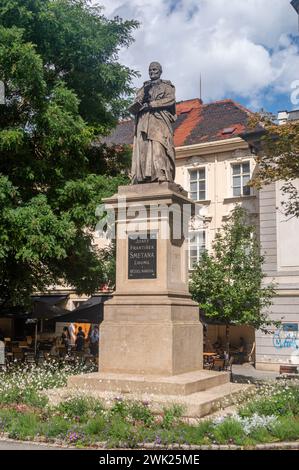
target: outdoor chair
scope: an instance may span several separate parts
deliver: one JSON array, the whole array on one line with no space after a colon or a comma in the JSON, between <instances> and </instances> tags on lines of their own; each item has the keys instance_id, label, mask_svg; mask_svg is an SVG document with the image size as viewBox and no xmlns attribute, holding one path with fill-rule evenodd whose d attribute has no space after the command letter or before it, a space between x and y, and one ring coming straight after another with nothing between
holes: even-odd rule
<instances>
[{"instance_id":1,"label":"outdoor chair","mask_svg":"<svg viewBox=\"0 0 299 470\"><path fill-rule=\"evenodd\" d=\"M33 346L33 340L32 336L26 336L26 341L28 346L31 347Z\"/></svg>"},{"instance_id":2,"label":"outdoor chair","mask_svg":"<svg viewBox=\"0 0 299 470\"><path fill-rule=\"evenodd\" d=\"M5 356L6 364L12 363L13 361L13 353L11 352L5 352Z\"/></svg>"},{"instance_id":3,"label":"outdoor chair","mask_svg":"<svg viewBox=\"0 0 299 470\"><path fill-rule=\"evenodd\" d=\"M248 352L247 353L245 357L248 362L255 362L255 352L256 344L254 341L251 346L250 344L247 349Z\"/></svg>"},{"instance_id":4,"label":"outdoor chair","mask_svg":"<svg viewBox=\"0 0 299 470\"><path fill-rule=\"evenodd\" d=\"M13 356L14 360L21 361L25 360L24 359L24 354L22 350L18 351L13 351Z\"/></svg>"}]
</instances>

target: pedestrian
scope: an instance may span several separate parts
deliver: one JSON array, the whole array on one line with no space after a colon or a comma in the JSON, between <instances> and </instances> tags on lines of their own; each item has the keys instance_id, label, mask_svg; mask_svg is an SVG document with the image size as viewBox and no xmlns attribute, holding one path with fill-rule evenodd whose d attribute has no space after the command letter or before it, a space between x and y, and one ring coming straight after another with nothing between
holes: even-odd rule
<instances>
[{"instance_id":1,"label":"pedestrian","mask_svg":"<svg viewBox=\"0 0 299 470\"><path fill-rule=\"evenodd\" d=\"M85 335L83 331L81 326L79 326L78 331L76 338L75 345L76 343L76 351L84 351L85 339Z\"/></svg>"},{"instance_id":2,"label":"pedestrian","mask_svg":"<svg viewBox=\"0 0 299 470\"><path fill-rule=\"evenodd\" d=\"M61 336L61 343L65 346L67 354L69 352L71 344L71 338L69 330L67 326L66 325L63 329Z\"/></svg>"},{"instance_id":3,"label":"pedestrian","mask_svg":"<svg viewBox=\"0 0 299 470\"><path fill-rule=\"evenodd\" d=\"M98 352L99 344L99 330L98 326L94 326L90 335L90 347L91 353L93 356L97 356Z\"/></svg>"}]
</instances>

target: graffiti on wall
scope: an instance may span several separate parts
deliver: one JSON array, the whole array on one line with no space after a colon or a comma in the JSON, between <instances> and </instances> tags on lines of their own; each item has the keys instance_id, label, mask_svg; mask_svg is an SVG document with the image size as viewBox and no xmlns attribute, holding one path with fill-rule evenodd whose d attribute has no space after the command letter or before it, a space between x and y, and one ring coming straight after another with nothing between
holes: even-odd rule
<instances>
[{"instance_id":1,"label":"graffiti on wall","mask_svg":"<svg viewBox=\"0 0 299 470\"><path fill-rule=\"evenodd\" d=\"M276 349L299 349L299 344L298 323L289 323L287 324L283 324L281 328L275 331L273 338L273 344Z\"/></svg>"}]
</instances>

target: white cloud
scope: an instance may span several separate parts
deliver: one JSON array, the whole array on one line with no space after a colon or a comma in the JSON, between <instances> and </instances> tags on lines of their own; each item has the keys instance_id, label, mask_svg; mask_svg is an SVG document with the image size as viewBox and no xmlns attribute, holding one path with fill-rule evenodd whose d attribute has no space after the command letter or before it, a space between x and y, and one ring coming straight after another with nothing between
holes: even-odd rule
<instances>
[{"instance_id":1,"label":"white cloud","mask_svg":"<svg viewBox=\"0 0 299 470\"><path fill-rule=\"evenodd\" d=\"M153 60L159 60L164 68L163 78L172 80L176 87L178 99L188 99L199 95L199 78L202 73L204 101L226 98L234 94L245 98L250 106L257 107L261 105L263 92L270 87L273 92L291 93L291 83L299 77L299 58L298 49L290 39L290 34L298 35L297 24L297 15L287 0L96 0L105 7L104 13L109 17L118 16L127 19L137 19L142 23L135 35L135 42L129 49L121 51L120 58L123 63L141 72L143 77L135 82L137 87L148 78L148 65Z\"/></svg>"}]
</instances>

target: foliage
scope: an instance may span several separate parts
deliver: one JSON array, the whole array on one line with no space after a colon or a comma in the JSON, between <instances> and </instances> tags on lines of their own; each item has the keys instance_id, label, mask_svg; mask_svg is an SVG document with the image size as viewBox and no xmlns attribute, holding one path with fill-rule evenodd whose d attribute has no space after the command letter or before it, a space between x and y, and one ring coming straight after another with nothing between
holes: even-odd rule
<instances>
[{"instance_id":1,"label":"foliage","mask_svg":"<svg viewBox=\"0 0 299 470\"><path fill-rule=\"evenodd\" d=\"M91 234L97 222L95 212L102 199L115 193L119 184L128 184L127 171L130 155L129 149L114 149L101 145L99 136L105 135L123 114L132 90L132 78L137 74L117 61L119 48L129 46L132 40L132 32L137 26L136 22L105 18L100 7L91 5L88 0L11 0L0 4L0 78L5 84L6 104L0 106L0 285L2 306L29 305L31 292L46 290L47 286L61 284L75 287L79 293L91 294L106 282L107 275L99 251L93 246Z\"/></svg>"},{"instance_id":2,"label":"foliage","mask_svg":"<svg viewBox=\"0 0 299 470\"><path fill-rule=\"evenodd\" d=\"M262 271L263 258L260 254L255 227L248 223L248 213L242 208L238 206L233 210L229 219L217 234L212 245L212 253L204 252L199 262L195 267L190 284L190 288L193 298L198 302L200 307L208 318L215 319L225 324L246 324L258 329L268 327L271 323L264 308L271 306L271 299L274 294L274 286L271 284L267 286L262 285L264 275Z\"/></svg>"},{"instance_id":3,"label":"foliage","mask_svg":"<svg viewBox=\"0 0 299 470\"><path fill-rule=\"evenodd\" d=\"M190 424L182 418L183 412L182 406L174 405L164 409L161 417L154 415L150 403L132 402L116 397L112 401L111 407L105 406L98 400L87 394L76 394L64 399L62 394L60 404L36 407L21 400L17 403L0 400L0 433L5 432L11 437L17 439L32 439L39 436L43 439L51 441L58 439L66 444L78 447L88 447L104 441L106 447L134 448L143 443L152 443L156 445L194 445L235 444L245 446L250 446L260 443L286 440L290 441L299 439L298 402L299 387L295 382L290 384L273 382L258 387L238 410L232 414L221 416L215 419L203 419L194 424ZM49 386L49 378L44 367L38 375L37 381L37 371L33 372L28 383L25 378L31 371L18 367L20 390L27 386L38 395L43 388ZM84 369L58 371L56 363L54 368L57 379L65 378L70 373L83 373ZM12 370L2 375L0 383L17 379Z\"/></svg>"},{"instance_id":4,"label":"foliage","mask_svg":"<svg viewBox=\"0 0 299 470\"><path fill-rule=\"evenodd\" d=\"M217 443L223 444L227 443L234 444L240 444L242 439L244 436L244 431L242 426L239 422L231 418L223 420L223 422L215 426L213 432L213 436Z\"/></svg>"},{"instance_id":5,"label":"foliage","mask_svg":"<svg viewBox=\"0 0 299 470\"><path fill-rule=\"evenodd\" d=\"M263 126L264 131L257 145L258 151L257 161L258 165L258 171L251 184L259 189L264 185L267 185L277 181L282 181L282 192L286 197L282 204L286 216L294 216L299 217L299 197L298 188L295 184L295 180L299 177L299 122L293 122L291 121L279 126L275 124L268 118L255 115L252 120L252 126L256 126L258 122Z\"/></svg>"},{"instance_id":6,"label":"foliage","mask_svg":"<svg viewBox=\"0 0 299 470\"><path fill-rule=\"evenodd\" d=\"M288 417L282 417L273 428L272 431L273 436L280 440L281 441L285 441L298 440L299 432L299 423L298 414L296 419L291 419Z\"/></svg>"},{"instance_id":7,"label":"foliage","mask_svg":"<svg viewBox=\"0 0 299 470\"><path fill-rule=\"evenodd\" d=\"M241 408L239 414L243 417L250 417L256 414L263 416L273 416L286 415L299 416L299 388L291 385L282 385L276 387L265 393L260 393L257 398L251 401L245 406Z\"/></svg>"},{"instance_id":8,"label":"foliage","mask_svg":"<svg viewBox=\"0 0 299 470\"><path fill-rule=\"evenodd\" d=\"M68 376L93 371L92 366L82 365L79 361L72 365L67 365L61 366L55 362L48 362L42 366L22 365L14 364L4 371L0 371L0 403L25 403L37 407L43 408L47 401L46 397L40 394L42 390L62 387L66 385Z\"/></svg>"},{"instance_id":9,"label":"foliage","mask_svg":"<svg viewBox=\"0 0 299 470\"><path fill-rule=\"evenodd\" d=\"M184 408L181 406L175 404L168 408L164 408L163 413L164 411L163 416L162 427L166 429L168 429L176 425L182 417L183 416Z\"/></svg>"}]
</instances>

